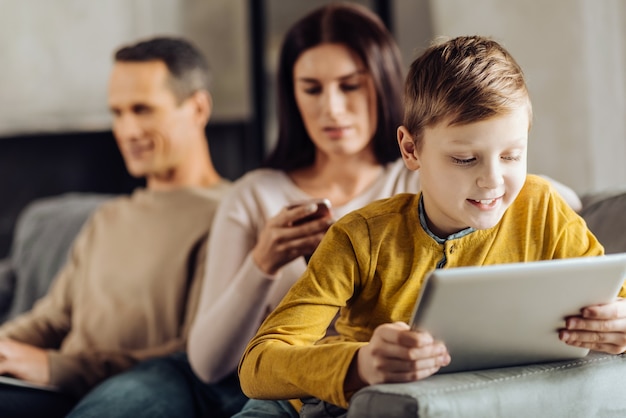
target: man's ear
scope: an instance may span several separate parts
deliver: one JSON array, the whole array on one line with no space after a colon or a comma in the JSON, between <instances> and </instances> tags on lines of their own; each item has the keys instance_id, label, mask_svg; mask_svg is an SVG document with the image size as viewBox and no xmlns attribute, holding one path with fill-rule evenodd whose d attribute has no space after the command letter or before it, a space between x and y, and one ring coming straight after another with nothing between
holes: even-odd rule
<instances>
[{"instance_id":1,"label":"man's ear","mask_svg":"<svg viewBox=\"0 0 626 418\"><path fill-rule=\"evenodd\" d=\"M400 126L397 130L397 139L403 160L405 164L408 169L414 171L419 169L420 167L419 159L414 141L412 136L408 130L405 126Z\"/></svg>"},{"instance_id":2,"label":"man's ear","mask_svg":"<svg viewBox=\"0 0 626 418\"><path fill-rule=\"evenodd\" d=\"M198 123L199 123L202 128L206 126L210 118L212 111L212 97L208 91L204 90L198 90L189 98L192 102L194 114Z\"/></svg>"}]
</instances>

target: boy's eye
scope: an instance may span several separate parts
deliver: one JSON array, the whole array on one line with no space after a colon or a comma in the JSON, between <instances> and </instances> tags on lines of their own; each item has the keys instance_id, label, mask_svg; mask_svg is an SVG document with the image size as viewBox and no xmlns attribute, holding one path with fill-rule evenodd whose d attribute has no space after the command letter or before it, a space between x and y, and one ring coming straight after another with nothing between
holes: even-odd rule
<instances>
[{"instance_id":1,"label":"boy's eye","mask_svg":"<svg viewBox=\"0 0 626 418\"><path fill-rule=\"evenodd\" d=\"M504 156L500 157L504 160L509 161L520 161L521 159L521 155L506 155L508 156Z\"/></svg>"},{"instance_id":2,"label":"boy's eye","mask_svg":"<svg viewBox=\"0 0 626 418\"><path fill-rule=\"evenodd\" d=\"M454 164L461 165L467 165L472 164L475 160L476 162L476 158L462 159L451 157L452 160Z\"/></svg>"}]
</instances>

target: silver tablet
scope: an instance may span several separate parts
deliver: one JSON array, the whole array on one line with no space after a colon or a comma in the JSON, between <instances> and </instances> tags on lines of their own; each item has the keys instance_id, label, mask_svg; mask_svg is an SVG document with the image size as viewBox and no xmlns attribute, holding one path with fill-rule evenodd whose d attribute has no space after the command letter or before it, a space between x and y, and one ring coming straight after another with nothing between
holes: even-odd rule
<instances>
[{"instance_id":1,"label":"silver tablet","mask_svg":"<svg viewBox=\"0 0 626 418\"><path fill-rule=\"evenodd\" d=\"M569 346L558 339L558 330L563 328L565 318L579 313L582 307L609 302L616 297L626 277L626 253L601 256L494 265L478 267L463 267L435 270L428 275L417 300L411 320L411 328L429 331L434 338L444 342L451 357L451 364L441 369L440 373L463 371L570 359L583 357L588 353L587 349Z\"/></svg>"}]
</instances>

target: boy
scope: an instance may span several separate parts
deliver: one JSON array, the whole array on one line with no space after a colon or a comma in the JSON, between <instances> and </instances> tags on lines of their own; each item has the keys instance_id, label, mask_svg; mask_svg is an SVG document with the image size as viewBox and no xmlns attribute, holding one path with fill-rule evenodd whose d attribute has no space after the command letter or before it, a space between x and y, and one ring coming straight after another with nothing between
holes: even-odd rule
<instances>
[{"instance_id":1,"label":"boy","mask_svg":"<svg viewBox=\"0 0 626 418\"><path fill-rule=\"evenodd\" d=\"M386 382L406 382L426 378L451 362L445 346L428 333L411 331L407 324L425 274L433 269L598 255L604 250L577 214L569 208L545 180L526 174L527 145L532 109L522 71L510 54L494 41L481 37L461 37L431 47L412 64L407 78L405 94L405 124L398 129L398 141L405 164L411 170L420 170L421 194L404 194L371 204L344 217L331 228L310 261L309 268L265 322L249 345L239 367L242 389L250 398L283 399L314 397L346 409L352 393L367 385ZM584 308L580 317L569 319L559 337L566 343L615 354L626 350L626 302L617 301L608 305ZM296 417L297 403L250 401L240 416L262 410L285 411ZM339 336L324 338L325 331L339 309L341 314L335 325Z\"/></svg>"}]
</instances>

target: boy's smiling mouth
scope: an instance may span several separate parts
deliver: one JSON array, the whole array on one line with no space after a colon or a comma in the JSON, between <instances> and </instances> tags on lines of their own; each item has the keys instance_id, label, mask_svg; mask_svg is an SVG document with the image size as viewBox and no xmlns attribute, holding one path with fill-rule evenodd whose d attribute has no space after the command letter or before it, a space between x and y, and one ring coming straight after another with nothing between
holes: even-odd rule
<instances>
[{"instance_id":1,"label":"boy's smiling mouth","mask_svg":"<svg viewBox=\"0 0 626 418\"><path fill-rule=\"evenodd\" d=\"M489 209L495 207L497 203L501 200L502 197L496 197L498 198L486 199L467 199L471 204L480 208L485 209Z\"/></svg>"}]
</instances>

